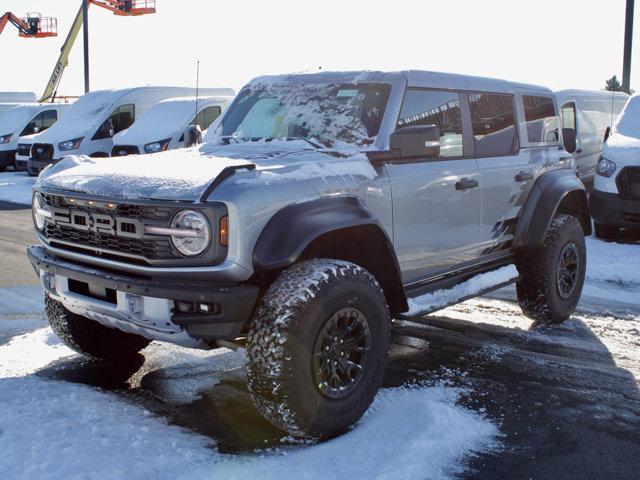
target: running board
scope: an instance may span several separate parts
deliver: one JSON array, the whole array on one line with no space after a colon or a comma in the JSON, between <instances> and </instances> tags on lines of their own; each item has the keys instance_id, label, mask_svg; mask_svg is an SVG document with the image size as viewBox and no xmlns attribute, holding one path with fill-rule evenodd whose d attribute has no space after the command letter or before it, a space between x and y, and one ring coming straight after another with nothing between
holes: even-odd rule
<instances>
[{"instance_id":1,"label":"running board","mask_svg":"<svg viewBox=\"0 0 640 480\"><path fill-rule=\"evenodd\" d=\"M398 320L409 320L422 317L478 296L483 295L507 286L517 281L519 276L514 264L477 275L449 289L438 290L412 298L408 298L409 310L396 316Z\"/></svg>"}]
</instances>

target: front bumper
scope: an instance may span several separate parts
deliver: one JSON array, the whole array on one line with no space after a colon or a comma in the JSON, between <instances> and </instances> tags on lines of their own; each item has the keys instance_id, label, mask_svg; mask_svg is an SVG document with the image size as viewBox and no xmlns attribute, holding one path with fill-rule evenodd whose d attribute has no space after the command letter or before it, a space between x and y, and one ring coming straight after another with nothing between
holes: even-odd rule
<instances>
[{"instance_id":1,"label":"front bumper","mask_svg":"<svg viewBox=\"0 0 640 480\"><path fill-rule=\"evenodd\" d=\"M187 344L184 333L191 339L200 340L233 339L239 336L247 323L258 298L259 290L257 286L232 283L195 282L134 276L68 261L48 253L43 246L28 247L27 256L40 276L43 286L49 295L63 303L69 310L122 330L139 334L151 339ZM181 313L176 306L178 301L193 304L197 312L199 304L208 304L212 309L212 313Z\"/></svg>"},{"instance_id":2,"label":"front bumper","mask_svg":"<svg viewBox=\"0 0 640 480\"><path fill-rule=\"evenodd\" d=\"M15 157L17 150L8 150L6 151L0 151L0 168L5 168L9 166L13 166L14 165Z\"/></svg>"},{"instance_id":3,"label":"front bumper","mask_svg":"<svg viewBox=\"0 0 640 480\"><path fill-rule=\"evenodd\" d=\"M593 190L590 195L590 206L591 214L595 222L599 224L618 227L633 228L640 227L640 200L631 200L623 198L617 194Z\"/></svg>"}]
</instances>

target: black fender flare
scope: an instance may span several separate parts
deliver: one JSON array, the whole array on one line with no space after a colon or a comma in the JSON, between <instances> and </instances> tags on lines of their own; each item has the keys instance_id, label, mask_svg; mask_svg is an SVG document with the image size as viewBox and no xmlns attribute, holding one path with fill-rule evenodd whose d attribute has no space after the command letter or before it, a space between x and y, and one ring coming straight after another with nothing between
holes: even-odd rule
<instances>
[{"instance_id":1,"label":"black fender flare","mask_svg":"<svg viewBox=\"0 0 640 480\"><path fill-rule=\"evenodd\" d=\"M575 175L572 170L564 169L547 172L537 178L522 209L516 229L513 247L515 249L527 247L538 247L542 245L547 231L554 217L563 206L563 202L571 197L573 201L578 203L576 207L578 212L584 212L578 219L581 223L586 236L591 234L591 226L587 196L585 186Z\"/></svg>"},{"instance_id":2,"label":"black fender flare","mask_svg":"<svg viewBox=\"0 0 640 480\"><path fill-rule=\"evenodd\" d=\"M391 241L382 225L356 196L338 196L326 197L301 203L287 205L272 216L263 229L254 247L253 256L254 271L259 272L279 270L292 265L303 256L306 250L315 240L328 234L338 234L362 227L374 232L366 247L373 245L386 251L380 252L378 256L367 259L369 264L360 266L368 269L377 279L384 290L391 308L402 311L408 309L402 283L399 264ZM345 252L341 252L338 245L332 258L350 259Z\"/></svg>"}]
</instances>

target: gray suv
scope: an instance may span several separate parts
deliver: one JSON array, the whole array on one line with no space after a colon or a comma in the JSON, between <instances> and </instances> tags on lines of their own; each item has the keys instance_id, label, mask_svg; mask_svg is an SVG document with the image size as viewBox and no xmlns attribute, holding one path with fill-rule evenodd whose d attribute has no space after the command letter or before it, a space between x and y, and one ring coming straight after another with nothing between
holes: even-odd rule
<instances>
[{"instance_id":1,"label":"gray suv","mask_svg":"<svg viewBox=\"0 0 640 480\"><path fill-rule=\"evenodd\" d=\"M27 250L45 291L46 310L52 328L68 346L89 357L112 360L133 357L154 339L197 348L243 346L248 356L248 387L258 411L275 425L294 435L325 439L345 431L365 413L382 382L388 358L391 320L423 316L434 308L414 308L425 294L450 289L476 276L515 265L518 302L525 314L540 324L559 324L571 315L581 294L586 268L585 236L592 232L584 187L574 174L572 159L563 148L555 97L547 88L496 80L418 71L393 73L359 72L261 77L249 83L210 129L201 148L99 160L72 156L43 171L35 186L32 213L39 245Z\"/></svg>"}]
</instances>

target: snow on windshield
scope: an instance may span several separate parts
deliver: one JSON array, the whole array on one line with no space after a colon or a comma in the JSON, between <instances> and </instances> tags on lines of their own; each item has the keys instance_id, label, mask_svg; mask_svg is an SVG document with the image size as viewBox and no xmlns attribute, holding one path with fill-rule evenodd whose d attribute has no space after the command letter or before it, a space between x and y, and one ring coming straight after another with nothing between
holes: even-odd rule
<instances>
[{"instance_id":1,"label":"snow on windshield","mask_svg":"<svg viewBox=\"0 0 640 480\"><path fill-rule=\"evenodd\" d=\"M640 138L640 95L633 95L628 101L620 115L615 125L615 133L619 133L625 136L631 137Z\"/></svg>"},{"instance_id":2,"label":"snow on windshield","mask_svg":"<svg viewBox=\"0 0 640 480\"><path fill-rule=\"evenodd\" d=\"M0 135L3 135L13 133L17 128L21 128L23 122L27 120L38 107L37 105L35 106L23 105L11 109L0 116Z\"/></svg>"},{"instance_id":3,"label":"snow on windshield","mask_svg":"<svg viewBox=\"0 0 640 480\"><path fill-rule=\"evenodd\" d=\"M367 145L373 143L379 130L389 94L390 86L383 84L315 84L306 85L296 84L280 85L256 83L251 85L242 92L216 130L216 138L218 142L240 142L278 139L283 140L304 140L326 147L330 147L343 142L359 146Z\"/></svg>"}]
</instances>

